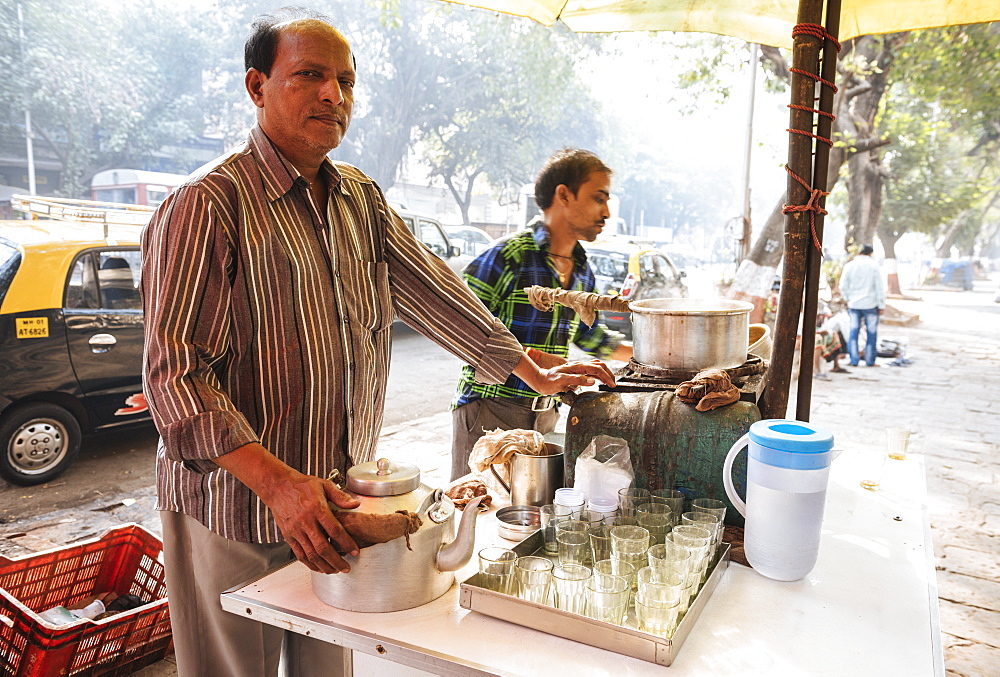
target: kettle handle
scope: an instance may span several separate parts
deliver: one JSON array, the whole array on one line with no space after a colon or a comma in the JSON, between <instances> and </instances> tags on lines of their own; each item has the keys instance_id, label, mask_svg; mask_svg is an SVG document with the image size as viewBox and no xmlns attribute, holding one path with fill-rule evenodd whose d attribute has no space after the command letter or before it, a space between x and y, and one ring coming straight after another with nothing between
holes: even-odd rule
<instances>
[{"instance_id":1,"label":"kettle handle","mask_svg":"<svg viewBox=\"0 0 1000 677\"><path fill-rule=\"evenodd\" d=\"M728 453L724 462L723 471L723 480L726 493L730 500L743 517L746 517L746 507L745 503L739 496L732 482L732 466L737 453L747 445L749 440L749 433L741 437L731 448Z\"/></svg>"}]
</instances>

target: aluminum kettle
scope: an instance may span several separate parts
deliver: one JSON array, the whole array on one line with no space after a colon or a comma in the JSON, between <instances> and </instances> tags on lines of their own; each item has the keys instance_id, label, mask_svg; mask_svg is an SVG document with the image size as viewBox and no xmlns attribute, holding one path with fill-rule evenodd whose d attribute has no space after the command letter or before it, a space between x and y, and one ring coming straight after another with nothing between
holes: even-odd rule
<instances>
[{"instance_id":1,"label":"aluminum kettle","mask_svg":"<svg viewBox=\"0 0 1000 677\"><path fill-rule=\"evenodd\" d=\"M482 496L470 501L463 513L455 536L455 505L442 491L420 483L420 470L412 464L394 462L382 459L349 468L345 490L360 501L359 512L391 514L401 509L416 513L422 521L421 527L409 537L409 549L404 537L361 549L357 557L344 556L352 570L345 574L326 574L311 572L313 591L321 601L340 609L362 612L387 612L408 609L433 601L449 590L455 581L454 572L469 562L474 550L476 516Z\"/></svg>"}]
</instances>

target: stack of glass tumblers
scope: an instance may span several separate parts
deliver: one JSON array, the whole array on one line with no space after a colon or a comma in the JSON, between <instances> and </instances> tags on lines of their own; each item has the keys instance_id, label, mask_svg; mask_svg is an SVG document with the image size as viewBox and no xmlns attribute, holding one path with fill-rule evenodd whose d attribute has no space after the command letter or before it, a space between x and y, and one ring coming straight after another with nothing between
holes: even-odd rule
<instances>
[{"instance_id":1,"label":"stack of glass tumblers","mask_svg":"<svg viewBox=\"0 0 1000 677\"><path fill-rule=\"evenodd\" d=\"M555 504L540 507L545 554L518 557L513 550L493 546L479 551L480 581L481 587L621 626L633 617L636 629L670 638L711 570L721 542L726 506L720 501L704 498L692 499L689 512L684 511L684 495L675 490L648 491L631 487L620 491L617 511L602 506L600 511Z\"/></svg>"}]
</instances>

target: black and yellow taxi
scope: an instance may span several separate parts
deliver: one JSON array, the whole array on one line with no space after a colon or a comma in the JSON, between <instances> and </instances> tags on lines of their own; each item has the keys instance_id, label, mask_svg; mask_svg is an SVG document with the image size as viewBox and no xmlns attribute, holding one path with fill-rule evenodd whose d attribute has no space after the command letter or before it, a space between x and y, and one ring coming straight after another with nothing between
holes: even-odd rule
<instances>
[{"instance_id":1,"label":"black and yellow taxi","mask_svg":"<svg viewBox=\"0 0 1000 677\"><path fill-rule=\"evenodd\" d=\"M67 468L79 450L83 432L150 421L142 389L143 316L138 288L140 261L138 241L141 227L79 222L23 220L0 222L0 475L10 483L28 486L50 481Z\"/></svg>"}]
</instances>

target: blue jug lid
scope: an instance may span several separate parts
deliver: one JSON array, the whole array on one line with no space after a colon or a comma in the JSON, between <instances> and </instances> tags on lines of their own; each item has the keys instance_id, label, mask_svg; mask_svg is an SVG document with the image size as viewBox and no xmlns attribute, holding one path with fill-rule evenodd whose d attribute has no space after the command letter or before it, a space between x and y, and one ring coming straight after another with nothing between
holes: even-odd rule
<instances>
[{"instance_id":1,"label":"blue jug lid","mask_svg":"<svg viewBox=\"0 0 1000 677\"><path fill-rule=\"evenodd\" d=\"M771 419L755 422L750 427L749 434L751 439L759 444L780 450L801 453L819 453L828 451L833 447L834 439L832 434L810 423L788 419Z\"/></svg>"},{"instance_id":2,"label":"blue jug lid","mask_svg":"<svg viewBox=\"0 0 1000 677\"><path fill-rule=\"evenodd\" d=\"M749 435L751 442L750 453L753 458L774 466L799 469L813 469L826 467L832 459L830 452L834 443L833 435L827 431L809 423L790 419L770 419L756 422L750 426Z\"/></svg>"}]
</instances>

